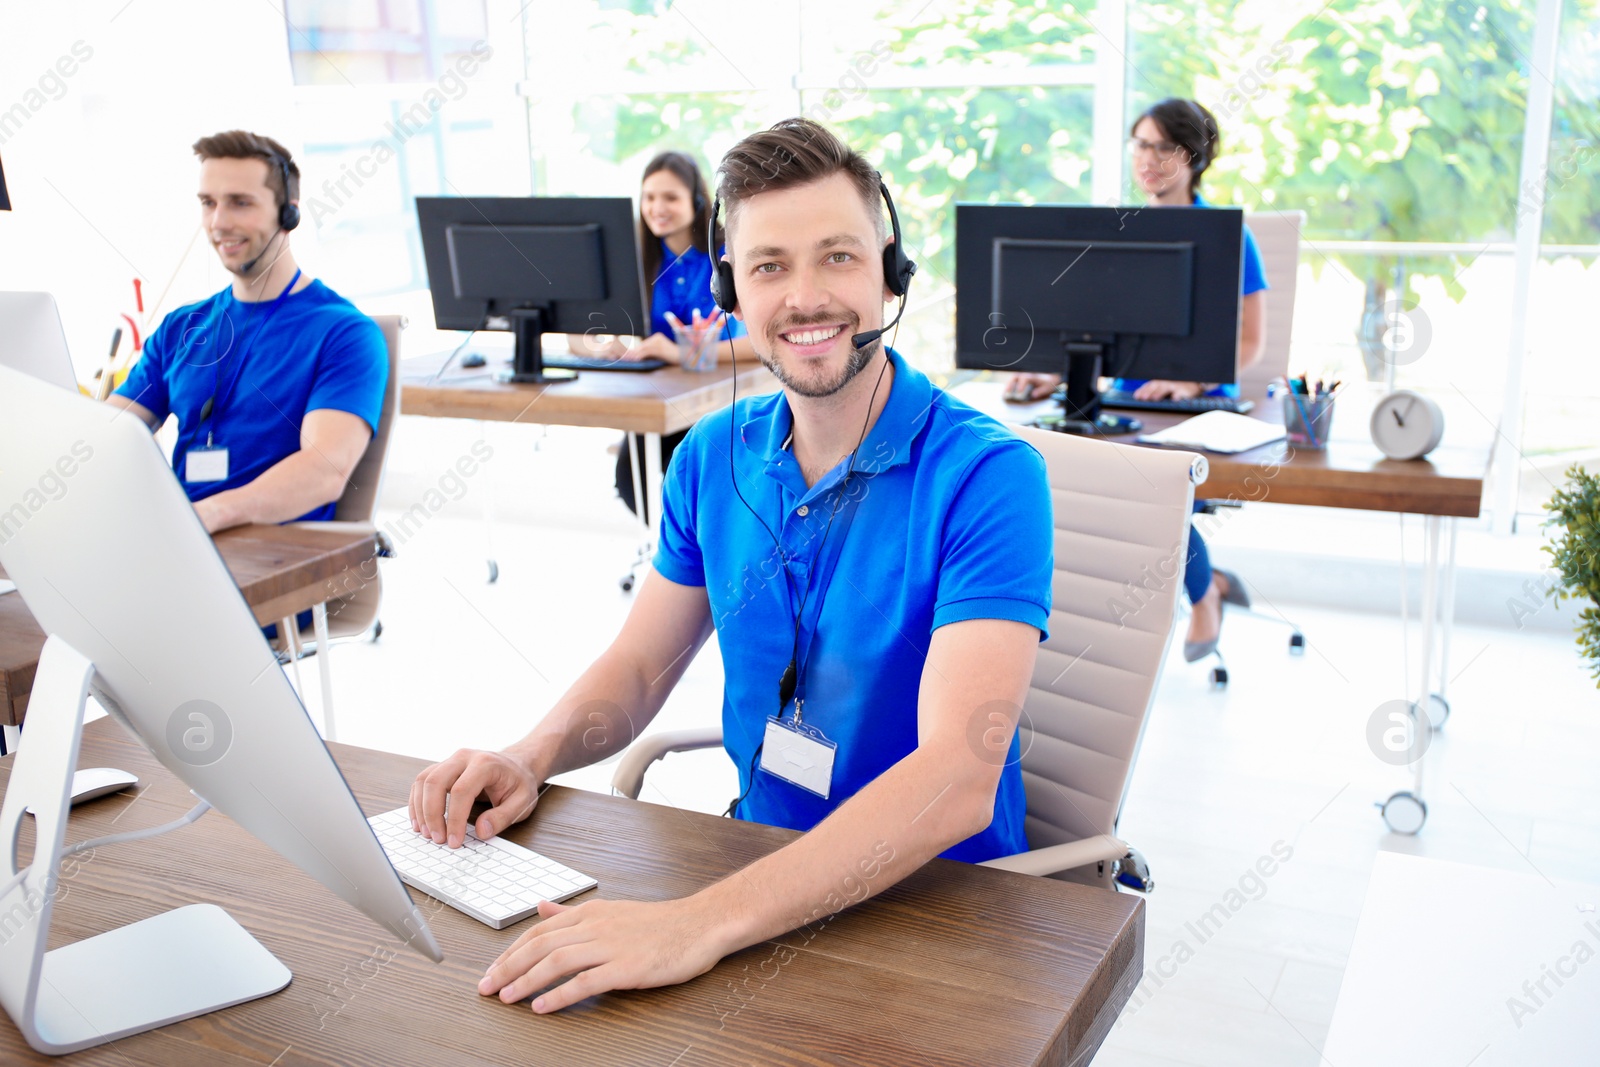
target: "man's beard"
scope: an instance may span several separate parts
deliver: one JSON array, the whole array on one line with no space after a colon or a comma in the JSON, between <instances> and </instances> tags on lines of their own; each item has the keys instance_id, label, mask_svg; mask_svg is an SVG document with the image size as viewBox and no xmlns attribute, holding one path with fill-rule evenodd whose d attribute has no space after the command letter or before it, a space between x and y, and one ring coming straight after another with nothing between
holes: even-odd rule
<instances>
[{"instance_id":1,"label":"man's beard","mask_svg":"<svg viewBox=\"0 0 1600 1067\"><path fill-rule=\"evenodd\" d=\"M826 367L819 367L806 377L793 373L783 367L775 355L756 351L763 364L784 386L799 395L811 398L822 398L834 395L845 387L870 361L882 344L881 340L876 340L863 348L852 347L845 364L836 374L830 374ZM830 317L814 323L790 320L781 329L769 327L766 339L770 347L769 352L776 353L780 342L779 334L830 321L837 321L837 317ZM848 337L859 331L859 316L852 316L841 333Z\"/></svg>"}]
</instances>

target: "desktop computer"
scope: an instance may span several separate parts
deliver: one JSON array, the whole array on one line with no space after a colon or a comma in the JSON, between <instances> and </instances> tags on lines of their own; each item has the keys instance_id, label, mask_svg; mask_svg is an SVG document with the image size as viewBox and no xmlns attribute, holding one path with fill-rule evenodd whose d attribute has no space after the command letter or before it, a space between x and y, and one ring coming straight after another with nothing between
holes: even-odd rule
<instances>
[{"instance_id":1,"label":"desktop computer","mask_svg":"<svg viewBox=\"0 0 1600 1067\"><path fill-rule=\"evenodd\" d=\"M266 642L255 619L148 429L138 419L5 366L0 371L0 562L48 639L39 665L23 738L0 812L0 1001L34 1048L53 1053L74 1051L274 992L289 983L289 971L219 908L205 903L178 909L46 953L84 698L93 696L203 803L226 815L413 949L436 962L443 954ZM17 845L28 806L36 811L34 862L19 868Z\"/></svg>"},{"instance_id":2,"label":"desktop computer","mask_svg":"<svg viewBox=\"0 0 1600 1067\"><path fill-rule=\"evenodd\" d=\"M650 323L630 198L560 198L418 197L415 203L438 330L501 330L515 333L513 369L505 380L545 384L573 379L575 372L544 366L541 336L545 332L646 336Z\"/></svg>"},{"instance_id":3,"label":"desktop computer","mask_svg":"<svg viewBox=\"0 0 1600 1067\"><path fill-rule=\"evenodd\" d=\"M1241 299L1243 211L1235 208L1189 209L959 204L956 210L956 363L962 369L1061 374L1066 384L1061 414L1041 421L1048 428L1078 433L1125 434L1142 429L1138 421L1101 412L1100 376L1230 383L1236 381Z\"/></svg>"},{"instance_id":4,"label":"desktop computer","mask_svg":"<svg viewBox=\"0 0 1600 1067\"><path fill-rule=\"evenodd\" d=\"M57 386L77 392L77 383L56 303L52 295L44 292L0 292L0 366L10 367Z\"/></svg>"}]
</instances>

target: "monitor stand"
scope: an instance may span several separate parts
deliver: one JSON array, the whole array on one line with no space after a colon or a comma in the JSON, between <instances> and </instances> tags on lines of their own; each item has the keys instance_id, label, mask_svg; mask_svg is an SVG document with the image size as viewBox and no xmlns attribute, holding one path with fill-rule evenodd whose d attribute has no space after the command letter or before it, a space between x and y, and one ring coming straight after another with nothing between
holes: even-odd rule
<instances>
[{"instance_id":1,"label":"monitor stand","mask_svg":"<svg viewBox=\"0 0 1600 1067\"><path fill-rule=\"evenodd\" d=\"M1061 403L1061 414L1041 415L1033 424L1039 428L1061 432L1092 436L1114 436L1138 433L1144 428L1142 422L1136 418L1108 413L1101 410L1098 385L1103 363L1103 348L1100 344L1064 341L1066 368L1064 392Z\"/></svg>"},{"instance_id":2,"label":"monitor stand","mask_svg":"<svg viewBox=\"0 0 1600 1067\"><path fill-rule=\"evenodd\" d=\"M59 637L51 635L43 648L30 701L25 740L15 757L0 816L0 915L4 917L4 936L0 938L0 1001L32 1049L54 1055L74 1052L275 993L290 984L291 972L222 909L209 903L182 907L46 952L53 906L60 889L63 842L93 663ZM20 872L14 869L24 809L35 811L34 861Z\"/></svg>"},{"instance_id":3,"label":"monitor stand","mask_svg":"<svg viewBox=\"0 0 1600 1067\"><path fill-rule=\"evenodd\" d=\"M512 369L495 373L498 381L515 383L550 384L571 381L578 377L576 371L554 368L544 368L542 362L542 335L544 331L544 313L541 308L513 309L506 314L512 320L515 339L515 350Z\"/></svg>"}]
</instances>

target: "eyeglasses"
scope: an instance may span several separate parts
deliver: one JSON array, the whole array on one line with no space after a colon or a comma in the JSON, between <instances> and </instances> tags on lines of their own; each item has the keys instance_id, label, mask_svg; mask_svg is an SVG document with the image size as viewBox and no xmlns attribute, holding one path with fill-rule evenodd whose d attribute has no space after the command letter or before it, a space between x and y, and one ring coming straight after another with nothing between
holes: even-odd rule
<instances>
[{"instance_id":1,"label":"eyeglasses","mask_svg":"<svg viewBox=\"0 0 1600 1067\"><path fill-rule=\"evenodd\" d=\"M1127 143L1130 155L1136 156L1145 152L1153 153L1158 160L1164 162L1169 161L1182 151L1187 156L1186 150L1182 146L1169 142L1149 142L1137 137L1130 137Z\"/></svg>"}]
</instances>

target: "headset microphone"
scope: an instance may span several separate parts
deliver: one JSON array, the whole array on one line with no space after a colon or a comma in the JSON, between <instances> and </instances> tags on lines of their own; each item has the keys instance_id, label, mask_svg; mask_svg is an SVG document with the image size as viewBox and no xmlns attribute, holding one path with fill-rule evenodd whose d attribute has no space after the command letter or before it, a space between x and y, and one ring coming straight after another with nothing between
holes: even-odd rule
<instances>
[{"instance_id":1,"label":"headset microphone","mask_svg":"<svg viewBox=\"0 0 1600 1067\"><path fill-rule=\"evenodd\" d=\"M241 275L248 276L254 268L266 254L269 249L273 239L284 231L280 226L274 233L263 248L262 252L255 257L245 263L241 271Z\"/></svg>"},{"instance_id":2,"label":"headset microphone","mask_svg":"<svg viewBox=\"0 0 1600 1067\"><path fill-rule=\"evenodd\" d=\"M899 309L894 319L880 328L857 334L852 335L851 344L859 352L891 330L897 325L905 309L905 297L902 295Z\"/></svg>"}]
</instances>

